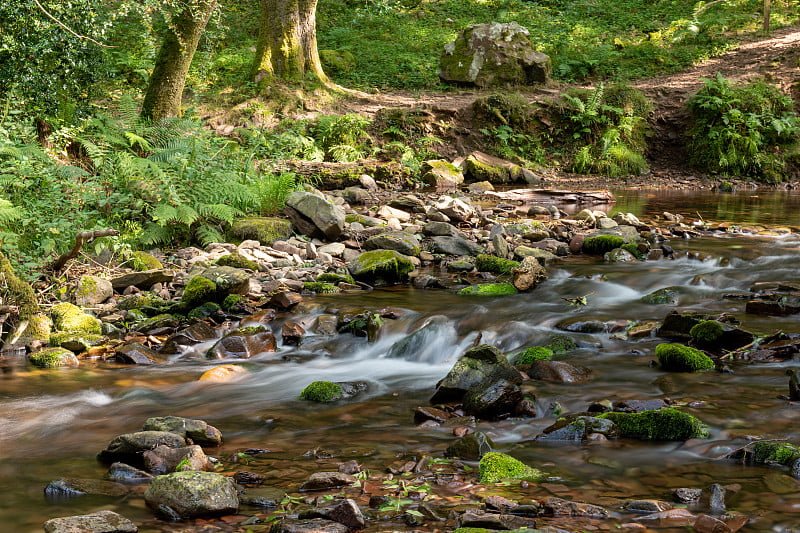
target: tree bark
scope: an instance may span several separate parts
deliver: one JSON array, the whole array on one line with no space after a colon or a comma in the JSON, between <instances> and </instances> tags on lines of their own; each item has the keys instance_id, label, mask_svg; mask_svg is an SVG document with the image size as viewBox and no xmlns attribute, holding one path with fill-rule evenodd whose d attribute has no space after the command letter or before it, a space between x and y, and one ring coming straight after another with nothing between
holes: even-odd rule
<instances>
[{"instance_id":1,"label":"tree bark","mask_svg":"<svg viewBox=\"0 0 800 533\"><path fill-rule=\"evenodd\" d=\"M323 71L319 57L316 36L316 8L318 0L260 0L261 10L257 48L251 76L256 82L268 84L274 81L288 81L301 82L309 76L329 86L330 81Z\"/></svg>"},{"instance_id":2,"label":"tree bark","mask_svg":"<svg viewBox=\"0 0 800 533\"><path fill-rule=\"evenodd\" d=\"M188 0L182 12L171 20L155 62L154 68L150 77L142 108L142 116L154 120L170 117L179 116L186 77L200 38L211 15L217 5L217 0Z\"/></svg>"}]
</instances>

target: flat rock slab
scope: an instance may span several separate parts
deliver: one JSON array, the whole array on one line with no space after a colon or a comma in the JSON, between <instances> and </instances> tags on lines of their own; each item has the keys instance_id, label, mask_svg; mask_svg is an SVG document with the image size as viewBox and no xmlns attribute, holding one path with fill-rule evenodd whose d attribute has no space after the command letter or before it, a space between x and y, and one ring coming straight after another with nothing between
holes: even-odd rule
<instances>
[{"instance_id":1,"label":"flat rock slab","mask_svg":"<svg viewBox=\"0 0 800 533\"><path fill-rule=\"evenodd\" d=\"M346 525L336 522L317 518L315 519L285 519L276 525L271 529L271 533L346 533L351 530Z\"/></svg>"},{"instance_id":2,"label":"flat rock slab","mask_svg":"<svg viewBox=\"0 0 800 533\"><path fill-rule=\"evenodd\" d=\"M114 512L106 510L102 510L91 514L55 518L47 521L44 525L44 529L45 533L138 533L138 527L131 521Z\"/></svg>"},{"instance_id":3,"label":"flat rock slab","mask_svg":"<svg viewBox=\"0 0 800 533\"><path fill-rule=\"evenodd\" d=\"M139 272L133 272L119 276L111 280L112 287L116 290L132 286L145 290L157 283L165 283L172 282L175 275L173 271L157 269Z\"/></svg>"}]
</instances>

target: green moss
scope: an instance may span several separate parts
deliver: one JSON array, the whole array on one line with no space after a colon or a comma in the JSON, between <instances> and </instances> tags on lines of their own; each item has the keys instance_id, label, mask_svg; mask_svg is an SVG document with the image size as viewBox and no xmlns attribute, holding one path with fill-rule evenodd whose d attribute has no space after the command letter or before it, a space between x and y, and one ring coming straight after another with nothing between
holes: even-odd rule
<instances>
[{"instance_id":1,"label":"green moss","mask_svg":"<svg viewBox=\"0 0 800 533\"><path fill-rule=\"evenodd\" d=\"M316 278L316 282L331 283L335 284L340 283L355 284L353 277L348 274L328 273L323 273Z\"/></svg>"},{"instance_id":2,"label":"green moss","mask_svg":"<svg viewBox=\"0 0 800 533\"><path fill-rule=\"evenodd\" d=\"M264 325L256 325L254 326L247 326L238 328L230 333L237 335L252 335L268 331Z\"/></svg>"},{"instance_id":3,"label":"green moss","mask_svg":"<svg viewBox=\"0 0 800 533\"><path fill-rule=\"evenodd\" d=\"M199 305L212 298L216 292L217 288L215 283L208 279L201 276L196 276L189 281L184 290L182 297L182 301L185 305L193 307Z\"/></svg>"},{"instance_id":4,"label":"green moss","mask_svg":"<svg viewBox=\"0 0 800 533\"><path fill-rule=\"evenodd\" d=\"M82 276L78 281L76 286L75 295L81 297L85 297L89 295L95 291L97 287L97 279L93 276Z\"/></svg>"},{"instance_id":5,"label":"green moss","mask_svg":"<svg viewBox=\"0 0 800 533\"><path fill-rule=\"evenodd\" d=\"M35 314L28 318L29 322L27 327L25 330L24 335L33 340L39 340L44 341L49 339L53 326L53 322L47 315L41 314Z\"/></svg>"},{"instance_id":6,"label":"green moss","mask_svg":"<svg viewBox=\"0 0 800 533\"><path fill-rule=\"evenodd\" d=\"M786 443L759 441L748 446L755 463L779 463L790 467L796 460L800 458L800 449L796 446Z\"/></svg>"},{"instance_id":7,"label":"green moss","mask_svg":"<svg viewBox=\"0 0 800 533\"><path fill-rule=\"evenodd\" d=\"M676 343L663 343L656 347L655 353L659 363L664 370L680 372L692 372L700 370L714 369L714 363L712 359L699 350Z\"/></svg>"},{"instance_id":8,"label":"green moss","mask_svg":"<svg viewBox=\"0 0 800 533\"><path fill-rule=\"evenodd\" d=\"M414 270L414 265L411 259L393 250L375 250L365 252L349 263L348 267L353 278L370 283L393 283L405 280L410 272Z\"/></svg>"},{"instance_id":9,"label":"green moss","mask_svg":"<svg viewBox=\"0 0 800 533\"><path fill-rule=\"evenodd\" d=\"M493 533L497 530L492 530L484 528L474 527L462 527L454 530L453 529L453 533Z\"/></svg>"},{"instance_id":10,"label":"green moss","mask_svg":"<svg viewBox=\"0 0 800 533\"><path fill-rule=\"evenodd\" d=\"M610 412L599 415L597 417L610 420L618 426L622 437L652 440L686 440L692 438L708 438L708 431L701 421L695 417L672 408L643 411L639 413L632 413Z\"/></svg>"},{"instance_id":11,"label":"green moss","mask_svg":"<svg viewBox=\"0 0 800 533\"><path fill-rule=\"evenodd\" d=\"M339 288L334 285L329 283L319 282L304 282L304 290L312 292L319 294L335 294L340 292Z\"/></svg>"},{"instance_id":12,"label":"green moss","mask_svg":"<svg viewBox=\"0 0 800 533\"><path fill-rule=\"evenodd\" d=\"M358 223L366 226L367 221L365 216L358 214L353 213L345 215L345 223Z\"/></svg>"},{"instance_id":13,"label":"green moss","mask_svg":"<svg viewBox=\"0 0 800 533\"><path fill-rule=\"evenodd\" d=\"M245 299L242 295L234 294L229 294L224 300L222 304L222 308L226 311L230 311L241 302Z\"/></svg>"},{"instance_id":14,"label":"green moss","mask_svg":"<svg viewBox=\"0 0 800 533\"><path fill-rule=\"evenodd\" d=\"M285 219L266 217L250 217L236 220L233 224L230 231L233 237L237 239L246 240L250 239L259 241L261 244L270 245L279 240L283 240L291 237L292 233L291 222Z\"/></svg>"},{"instance_id":15,"label":"green moss","mask_svg":"<svg viewBox=\"0 0 800 533\"><path fill-rule=\"evenodd\" d=\"M335 74L341 74L350 72L354 70L356 65L356 59L352 52L348 50L341 50L321 49L319 52L319 57L325 72Z\"/></svg>"},{"instance_id":16,"label":"green moss","mask_svg":"<svg viewBox=\"0 0 800 533\"><path fill-rule=\"evenodd\" d=\"M677 294L676 290L670 287L666 287L652 292L642 297L641 300L643 303L656 305L665 304L673 304L677 303Z\"/></svg>"},{"instance_id":17,"label":"green moss","mask_svg":"<svg viewBox=\"0 0 800 533\"><path fill-rule=\"evenodd\" d=\"M40 350L29 355L29 362L34 366L40 368L57 368L67 366L78 366L79 362L74 353L66 349L58 347L53 347Z\"/></svg>"},{"instance_id":18,"label":"green moss","mask_svg":"<svg viewBox=\"0 0 800 533\"><path fill-rule=\"evenodd\" d=\"M457 292L458 294L467 295L494 296L516 294L518 291L511 283L487 283L466 287Z\"/></svg>"},{"instance_id":19,"label":"green moss","mask_svg":"<svg viewBox=\"0 0 800 533\"><path fill-rule=\"evenodd\" d=\"M534 361L539 360L551 360L555 353L549 348L540 346L536 346L527 349L514 355L513 362L516 365L530 364Z\"/></svg>"},{"instance_id":20,"label":"green moss","mask_svg":"<svg viewBox=\"0 0 800 533\"><path fill-rule=\"evenodd\" d=\"M163 267L161 262L151 254L141 251L137 251L132 253L128 261L129 266L136 271L145 271L149 270L162 269Z\"/></svg>"},{"instance_id":21,"label":"green moss","mask_svg":"<svg viewBox=\"0 0 800 533\"><path fill-rule=\"evenodd\" d=\"M15 273L10 263L4 255L0 252L0 286L4 286L8 292L5 303L11 305L15 305L20 307L20 319L26 319L38 313L39 309L35 294L33 290L29 284L21 280Z\"/></svg>"},{"instance_id":22,"label":"green moss","mask_svg":"<svg viewBox=\"0 0 800 533\"><path fill-rule=\"evenodd\" d=\"M486 254L480 254L476 256L476 261L475 265L478 271L500 274L510 273L511 269L519 267L520 262Z\"/></svg>"},{"instance_id":23,"label":"green moss","mask_svg":"<svg viewBox=\"0 0 800 533\"><path fill-rule=\"evenodd\" d=\"M153 292L142 292L124 297L118 302L117 307L124 310L141 309L151 308L154 309L159 309L168 306L169 302L161 298Z\"/></svg>"},{"instance_id":24,"label":"green moss","mask_svg":"<svg viewBox=\"0 0 800 533\"><path fill-rule=\"evenodd\" d=\"M58 304L51 309L51 314L56 330L60 331L75 332L94 334L102 334L101 322L96 318L83 312L80 308L67 302Z\"/></svg>"},{"instance_id":25,"label":"green moss","mask_svg":"<svg viewBox=\"0 0 800 533\"><path fill-rule=\"evenodd\" d=\"M582 251L587 254L594 255L602 255L614 249L623 246L624 240L622 237L614 235L598 235L586 237L583 243Z\"/></svg>"},{"instance_id":26,"label":"green moss","mask_svg":"<svg viewBox=\"0 0 800 533\"><path fill-rule=\"evenodd\" d=\"M222 307L216 303L212 302L206 302L201 305L193 309L187 314L187 318L192 319L201 319L206 318L218 312Z\"/></svg>"},{"instance_id":27,"label":"green moss","mask_svg":"<svg viewBox=\"0 0 800 533\"><path fill-rule=\"evenodd\" d=\"M548 337L548 343L544 346L550 349L556 355L578 348L577 344L573 339L566 335L560 334L553 334Z\"/></svg>"},{"instance_id":28,"label":"green moss","mask_svg":"<svg viewBox=\"0 0 800 533\"><path fill-rule=\"evenodd\" d=\"M700 345L706 345L711 344L718 340L722 335L724 331L724 326L719 322L715 320L706 320L700 322L692 327L689 333L692 339Z\"/></svg>"},{"instance_id":29,"label":"green moss","mask_svg":"<svg viewBox=\"0 0 800 533\"><path fill-rule=\"evenodd\" d=\"M305 400L323 403L333 402L342 398L344 392L342 387L335 383L328 381L315 381L302 390L299 397L301 400Z\"/></svg>"},{"instance_id":30,"label":"green moss","mask_svg":"<svg viewBox=\"0 0 800 533\"><path fill-rule=\"evenodd\" d=\"M545 474L538 470L530 467L518 460L506 454L498 452L489 452L482 457L479 464L480 483L495 483L503 479L522 479L532 481L538 481L544 478Z\"/></svg>"},{"instance_id":31,"label":"green moss","mask_svg":"<svg viewBox=\"0 0 800 533\"><path fill-rule=\"evenodd\" d=\"M65 345L82 345L86 348L100 344L104 341L104 337L101 335L65 332L60 332L56 333L52 333L49 337L49 345L53 347L61 347Z\"/></svg>"},{"instance_id":32,"label":"green moss","mask_svg":"<svg viewBox=\"0 0 800 533\"><path fill-rule=\"evenodd\" d=\"M621 248L629 253L639 260L643 260L646 258L646 254L641 250L637 244L633 243L626 243L619 247Z\"/></svg>"},{"instance_id":33,"label":"green moss","mask_svg":"<svg viewBox=\"0 0 800 533\"><path fill-rule=\"evenodd\" d=\"M228 266L236 268L248 269L258 271L260 266L254 261L247 259L237 252L220 257L215 263L220 266Z\"/></svg>"}]
</instances>

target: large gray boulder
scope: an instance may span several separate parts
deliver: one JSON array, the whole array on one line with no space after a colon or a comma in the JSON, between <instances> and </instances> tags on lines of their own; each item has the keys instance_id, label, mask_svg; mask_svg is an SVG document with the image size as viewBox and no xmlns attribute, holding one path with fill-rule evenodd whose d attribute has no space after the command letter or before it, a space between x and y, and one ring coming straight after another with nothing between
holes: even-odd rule
<instances>
[{"instance_id":1,"label":"large gray boulder","mask_svg":"<svg viewBox=\"0 0 800 533\"><path fill-rule=\"evenodd\" d=\"M234 513L238 510L239 502L236 489L232 481L228 478L217 473L198 471L188 471L169 474L157 477L150 484L144 494L146 505L161 515L184 518L190 518Z\"/></svg>"},{"instance_id":2,"label":"large gray boulder","mask_svg":"<svg viewBox=\"0 0 800 533\"><path fill-rule=\"evenodd\" d=\"M547 82L552 70L550 58L546 54L536 51L530 39L529 31L515 22L503 23L493 22L489 24L479 24L468 27L452 42L445 45L440 61L439 76L443 81L482 87L513 85L529 85Z\"/></svg>"},{"instance_id":3,"label":"large gray boulder","mask_svg":"<svg viewBox=\"0 0 800 533\"><path fill-rule=\"evenodd\" d=\"M345 219L345 214L343 209L335 205L318 195L302 191L297 191L287 196L285 212L300 233L313 237L333 239L338 238L344 229Z\"/></svg>"},{"instance_id":4,"label":"large gray boulder","mask_svg":"<svg viewBox=\"0 0 800 533\"><path fill-rule=\"evenodd\" d=\"M419 256L421 250L419 240L412 234L405 232L394 232L388 231L369 238L364 243L365 250L393 250L407 256Z\"/></svg>"}]
</instances>

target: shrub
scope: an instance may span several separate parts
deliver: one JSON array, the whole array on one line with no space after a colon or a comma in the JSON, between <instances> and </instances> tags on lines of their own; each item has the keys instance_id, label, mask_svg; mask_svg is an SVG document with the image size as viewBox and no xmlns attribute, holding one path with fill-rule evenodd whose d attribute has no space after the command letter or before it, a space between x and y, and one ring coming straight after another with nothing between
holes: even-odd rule
<instances>
[{"instance_id":1,"label":"shrub","mask_svg":"<svg viewBox=\"0 0 800 533\"><path fill-rule=\"evenodd\" d=\"M791 148L795 146L800 127L791 98L781 92L778 88L763 81L758 81L743 85L734 85L719 74L713 79L707 79L703 88L688 100L687 104L693 123L687 132L691 161L696 165L709 171L744 176L751 176L767 182L781 182L787 167L786 158Z\"/></svg>"}]
</instances>

